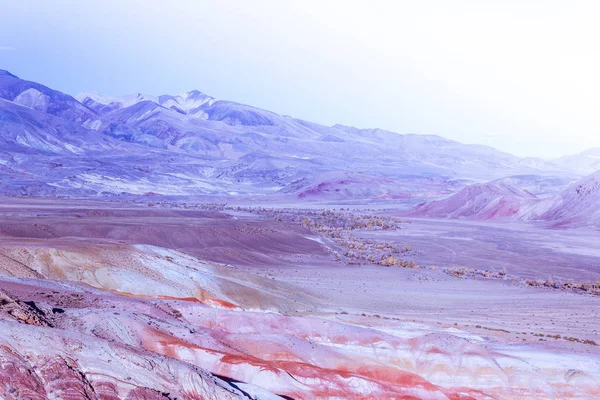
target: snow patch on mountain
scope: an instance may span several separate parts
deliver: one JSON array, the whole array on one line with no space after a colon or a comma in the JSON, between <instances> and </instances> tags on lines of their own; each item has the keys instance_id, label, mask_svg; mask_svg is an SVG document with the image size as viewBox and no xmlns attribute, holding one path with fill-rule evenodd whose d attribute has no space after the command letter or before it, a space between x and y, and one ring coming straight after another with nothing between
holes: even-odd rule
<instances>
[{"instance_id":1,"label":"snow patch on mountain","mask_svg":"<svg viewBox=\"0 0 600 400\"><path fill-rule=\"evenodd\" d=\"M193 90L188 92L173 96L171 95L165 95L155 96L146 94L138 93L122 96L106 96L94 91L88 91L78 94L75 98L83 104L89 106L102 114L113 111L130 107L142 102L151 102L184 115L196 115L200 117L205 117L201 106L211 106L216 100L212 97L205 94L197 90Z\"/></svg>"},{"instance_id":2,"label":"snow patch on mountain","mask_svg":"<svg viewBox=\"0 0 600 400\"><path fill-rule=\"evenodd\" d=\"M87 91L79 94L74 97L83 104L86 100L86 99L90 99L97 103L105 105L109 105L114 104L119 106L119 108L124 108L146 100L158 102L158 97L150 95L138 93L122 96L105 96L95 91Z\"/></svg>"}]
</instances>

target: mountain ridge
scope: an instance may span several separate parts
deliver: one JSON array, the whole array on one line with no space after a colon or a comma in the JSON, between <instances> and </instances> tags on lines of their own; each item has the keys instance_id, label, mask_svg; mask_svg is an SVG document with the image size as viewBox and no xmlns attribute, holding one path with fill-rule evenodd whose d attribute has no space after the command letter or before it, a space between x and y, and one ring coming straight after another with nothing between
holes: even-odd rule
<instances>
[{"instance_id":1,"label":"mountain ridge","mask_svg":"<svg viewBox=\"0 0 600 400\"><path fill-rule=\"evenodd\" d=\"M118 97L101 95L96 92L86 92L74 97L34 82L22 80L5 70L0 75L0 95L6 103L0 103L0 110L6 117L0 128L7 138L14 136L14 141L6 144L1 161L7 169L0 176L4 183L20 182L21 187L1 188L6 193L37 193L30 188L49 185L63 195L138 195L149 192L167 195L280 195L290 199L320 199L318 188L328 187L344 199L384 199L447 196L467 183L482 182L516 174L563 175L560 167L542 160L523 159L488 146L464 144L435 135L402 134L380 129L360 129L339 124L330 127L238 103L214 98L196 90L177 95L145 95L140 93ZM10 155L35 151L50 159L63 158L62 167L50 172L38 169L43 160L20 159ZM31 182L24 184L6 171L21 171L31 177ZM381 191L370 188L376 182L386 182ZM15 107L23 107L28 110L15 113ZM76 139L84 136L89 143ZM17 113L22 122L14 120ZM147 171L142 178L140 170ZM36 128L22 129L25 125Z\"/></svg>"}]
</instances>

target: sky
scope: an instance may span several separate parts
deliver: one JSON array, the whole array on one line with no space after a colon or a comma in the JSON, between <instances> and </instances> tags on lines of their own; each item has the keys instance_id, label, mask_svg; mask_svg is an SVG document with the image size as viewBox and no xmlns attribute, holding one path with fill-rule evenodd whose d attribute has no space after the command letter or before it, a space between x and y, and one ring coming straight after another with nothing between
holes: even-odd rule
<instances>
[{"instance_id":1,"label":"sky","mask_svg":"<svg viewBox=\"0 0 600 400\"><path fill-rule=\"evenodd\" d=\"M600 2L571 0L446 0L398 1L307 0L299 1L265 0L174 1L94 0L3 0L0 9L0 69L73 95L92 89L109 96L134 93L175 94L196 89L213 96L328 125L338 123L364 128L380 128L402 133L436 134L466 143L486 144L520 156L556 157L600 146L600 54L598 50Z\"/></svg>"}]
</instances>

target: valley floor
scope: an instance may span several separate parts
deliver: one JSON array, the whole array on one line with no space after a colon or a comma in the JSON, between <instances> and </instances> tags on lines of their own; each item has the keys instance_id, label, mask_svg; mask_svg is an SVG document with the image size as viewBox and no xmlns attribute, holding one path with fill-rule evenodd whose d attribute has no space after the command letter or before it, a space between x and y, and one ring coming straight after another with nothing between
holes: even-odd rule
<instances>
[{"instance_id":1,"label":"valley floor","mask_svg":"<svg viewBox=\"0 0 600 400\"><path fill-rule=\"evenodd\" d=\"M443 273L442 268L459 267L500 270L528 279L563 279L600 280L600 272L594 232L550 230L532 226L479 224L454 221L383 219L384 229L374 229L382 215L321 214L298 210L270 213L248 208L213 206L170 207L84 201L6 198L0 206L0 397L8 399L82 398L103 399L350 398L497 399L558 398L590 399L600 397L600 334L597 322L600 313L600 296L527 286L509 279L467 279ZM372 251L409 246L403 256L426 268L378 265L374 262L353 256L356 246ZM341 220L357 228L330 228Z\"/></svg>"},{"instance_id":2,"label":"valley floor","mask_svg":"<svg viewBox=\"0 0 600 400\"><path fill-rule=\"evenodd\" d=\"M594 281L600 279L600 248L598 244L598 231L579 229L560 230L546 228L540 225L517 223L491 223L462 220L408 219L410 223L402 225L402 231L388 232L368 232L362 235L365 239L374 234L380 239L409 245L418 252L414 256L417 262L427 265L454 266L481 269L506 270L510 273L529 279L542 279L586 281Z\"/></svg>"}]
</instances>

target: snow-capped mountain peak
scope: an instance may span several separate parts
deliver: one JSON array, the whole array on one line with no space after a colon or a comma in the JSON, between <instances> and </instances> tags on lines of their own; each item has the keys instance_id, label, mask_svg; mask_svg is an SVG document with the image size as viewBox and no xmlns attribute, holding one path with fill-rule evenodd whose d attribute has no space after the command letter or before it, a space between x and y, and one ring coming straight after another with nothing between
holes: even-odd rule
<instances>
[{"instance_id":1,"label":"snow-capped mountain peak","mask_svg":"<svg viewBox=\"0 0 600 400\"><path fill-rule=\"evenodd\" d=\"M205 94L197 90L193 90L175 96L167 95L159 96L159 104L166 108L173 109L183 114L188 114L192 115L201 114L199 109L203 106L210 106L217 100L212 97Z\"/></svg>"},{"instance_id":2,"label":"snow-capped mountain peak","mask_svg":"<svg viewBox=\"0 0 600 400\"><path fill-rule=\"evenodd\" d=\"M123 96L106 96L94 91L88 91L78 94L75 98L83 104L101 113L112 111L129 107L144 101L150 101L167 108L186 115L202 115L200 108L203 106L211 106L216 100L212 97L205 94L197 90L193 90L177 95L163 95L157 96L140 93L136 93Z\"/></svg>"},{"instance_id":3,"label":"snow-capped mountain peak","mask_svg":"<svg viewBox=\"0 0 600 400\"><path fill-rule=\"evenodd\" d=\"M154 96L138 93L125 96L106 96L94 91L81 93L75 98L37 83L19 79L7 73L0 73L1 149L25 157L32 153L37 155L23 172L31 176L31 183L3 179L0 167L0 180L14 184L0 188L0 193L10 190L20 192L22 187L31 188L31 193L43 193L47 189L57 193L78 193L82 190L115 193L146 193L209 193L240 192L256 194L272 193L285 188L286 197L315 188L316 196L380 197L399 198L421 195L434 196L453 193L462 186L462 181L481 182L513 175L540 176L571 175L550 163L523 165L522 159L485 146L466 145L436 136L397 133L380 129L360 129L342 126L329 127L231 101L218 100L196 89L182 94ZM45 157L48 166L58 157L62 166L53 170L50 179L46 167L41 167L41 157ZM483 200L499 195L488 188ZM24 164L16 158L12 167L22 169ZM344 177L330 176L333 172L342 172ZM511 193L500 193L505 197L516 197ZM374 181L381 191L373 192ZM92 178L89 171L96 171Z\"/></svg>"},{"instance_id":4,"label":"snow-capped mountain peak","mask_svg":"<svg viewBox=\"0 0 600 400\"><path fill-rule=\"evenodd\" d=\"M138 93L121 96L106 96L94 91L85 91L74 97L83 104L89 106L92 102L100 105L107 106L112 109L117 109L126 108L142 101L150 101L158 103L158 97L146 94Z\"/></svg>"}]
</instances>

